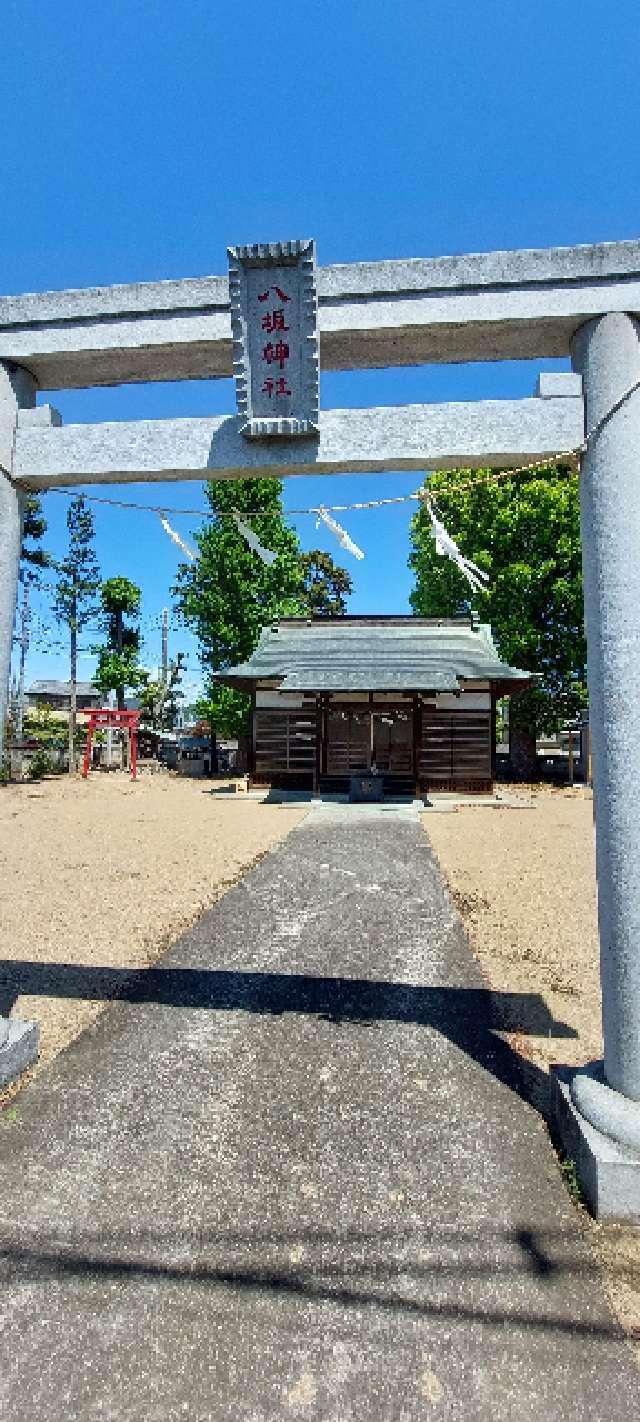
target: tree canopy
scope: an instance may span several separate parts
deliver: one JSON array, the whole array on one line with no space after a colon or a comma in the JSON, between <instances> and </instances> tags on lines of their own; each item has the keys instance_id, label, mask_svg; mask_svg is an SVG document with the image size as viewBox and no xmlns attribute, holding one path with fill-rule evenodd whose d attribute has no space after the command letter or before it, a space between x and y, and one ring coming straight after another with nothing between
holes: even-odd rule
<instances>
[{"instance_id":1,"label":"tree canopy","mask_svg":"<svg viewBox=\"0 0 640 1422\"><path fill-rule=\"evenodd\" d=\"M65 557L56 564L57 580L54 595L54 613L58 621L66 623L72 632L78 632L98 611L97 593L100 586L100 572L93 544L95 528L92 512L87 506L84 496L79 495L70 502L67 512L68 545Z\"/></svg>"},{"instance_id":2,"label":"tree canopy","mask_svg":"<svg viewBox=\"0 0 640 1422\"><path fill-rule=\"evenodd\" d=\"M204 694L196 701L194 709L197 720L206 723L212 740L221 739L233 739L247 730L248 698L228 688L208 681L208 694Z\"/></svg>"},{"instance_id":3,"label":"tree canopy","mask_svg":"<svg viewBox=\"0 0 640 1422\"><path fill-rule=\"evenodd\" d=\"M102 583L100 595L107 637L106 643L96 649L98 653L98 663L93 679L96 686L104 695L115 689L118 709L124 709L126 687L137 689L142 676L139 660L140 635L137 623L141 600L141 589L126 577L114 577ZM125 616L131 620L125 624Z\"/></svg>"},{"instance_id":4,"label":"tree canopy","mask_svg":"<svg viewBox=\"0 0 640 1422\"><path fill-rule=\"evenodd\" d=\"M295 530L285 523L282 506L282 481L275 479L209 480L205 492L213 516L195 537L199 558L192 564L181 564L173 591L183 620L192 627L199 641L206 683L206 718L221 737L240 734L247 726L248 698L211 680L211 674L249 659L263 627L284 616L304 616L321 611L336 614L345 610L344 596L352 585L347 573L335 565L329 555L317 551L302 555ZM263 546L277 554L275 562L268 567L244 540L232 516L234 511L244 517Z\"/></svg>"},{"instance_id":5,"label":"tree canopy","mask_svg":"<svg viewBox=\"0 0 640 1422\"><path fill-rule=\"evenodd\" d=\"M42 540L47 529L47 521L44 516L41 498L37 495L30 493L24 496L23 507L21 560L23 565L23 576L27 576L32 580L37 579L39 571L50 565L52 559L42 546Z\"/></svg>"},{"instance_id":6,"label":"tree canopy","mask_svg":"<svg viewBox=\"0 0 640 1422\"><path fill-rule=\"evenodd\" d=\"M194 536L199 555L195 564L181 564L174 590L182 617L194 628L199 640L205 666L217 670L245 660L250 654L264 625L280 616L301 614L304 609L300 595L302 582L298 558L298 545L295 531L284 524L282 513L282 483L276 479L210 480L206 486L206 497L214 517ZM263 546L279 555L272 566L266 566L250 548L237 529L232 513L248 514L257 509L260 515L247 520Z\"/></svg>"},{"instance_id":7,"label":"tree canopy","mask_svg":"<svg viewBox=\"0 0 640 1422\"><path fill-rule=\"evenodd\" d=\"M330 555L321 550L315 549L299 555L299 561L303 576L303 595L308 613L313 616L337 616L346 614L346 597L352 593L352 578L346 570L336 565Z\"/></svg>"},{"instance_id":8,"label":"tree canopy","mask_svg":"<svg viewBox=\"0 0 640 1422\"><path fill-rule=\"evenodd\" d=\"M490 575L489 590L474 594L454 563L437 555L427 511L421 508L412 521L410 565L417 579L410 603L416 615L449 617L476 607L482 619L490 623L503 661L541 675L539 685L512 701L511 724L532 739L537 732L554 732L565 719L574 717L587 700L578 482L567 465L552 464L535 472L465 489L455 487L487 476L491 471L456 470L431 475L426 485L444 523L464 554Z\"/></svg>"},{"instance_id":9,"label":"tree canopy","mask_svg":"<svg viewBox=\"0 0 640 1422\"><path fill-rule=\"evenodd\" d=\"M100 583L100 572L94 548L94 517L81 493L70 502L67 512L68 545L65 557L56 564L57 581L54 596L54 613L58 621L66 625L69 635L70 696L69 731L69 774L75 774L77 660L78 656L78 638L81 631L98 612L97 594Z\"/></svg>"}]
</instances>

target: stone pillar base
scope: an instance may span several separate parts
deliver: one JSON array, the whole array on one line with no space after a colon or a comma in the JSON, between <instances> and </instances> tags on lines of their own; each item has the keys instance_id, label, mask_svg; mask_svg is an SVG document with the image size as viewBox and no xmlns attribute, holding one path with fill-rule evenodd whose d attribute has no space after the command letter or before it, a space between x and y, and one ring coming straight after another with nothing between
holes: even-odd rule
<instances>
[{"instance_id":1,"label":"stone pillar base","mask_svg":"<svg viewBox=\"0 0 640 1422\"><path fill-rule=\"evenodd\" d=\"M36 1022L11 1019L7 1023L0 1020L4 1029L0 1046L0 1089L8 1085L37 1059L39 1044L39 1026Z\"/></svg>"},{"instance_id":2,"label":"stone pillar base","mask_svg":"<svg viewBox=\"0 0 640 1422\"><path fill-rule=\"evenodd\" d=\"M550 1081L550 1098L552 1130L565 1153L574 1162L582 1191L591 1211L597 1219L640 1224L640 1150L620 1143L596 1128L576 1106L573 1096L586 1077L597 1077L597 1068L577 1069L559 1067L552 1069ZM627 1106L621 1096L621 1105Z\"/></svg>"}]
</instances>

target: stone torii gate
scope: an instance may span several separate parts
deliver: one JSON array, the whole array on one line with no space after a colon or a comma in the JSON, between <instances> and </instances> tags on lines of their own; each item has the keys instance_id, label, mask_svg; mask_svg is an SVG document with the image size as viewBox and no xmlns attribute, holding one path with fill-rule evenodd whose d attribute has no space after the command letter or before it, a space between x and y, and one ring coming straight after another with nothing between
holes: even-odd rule
<instances>
[{"instance_id":1,"label":"stone torii gate","mask_svg":"<svg viewBox=\"0 0 640 1422\"><path fill-rule=\"evenodd\" d=\"M640 1219L640 810L637 793L640 729L640 242L330 266L313 271L322 367L331 370L468 361L572 356L574 375L542 375L533 398L356 410L319 410L315 424L285 420L269 433L257 422L248 430L246 403L230 416L64 426L52 406L36 406L36 390L237 375L239 397L244 376L238 330L238 265L259 266L286 251L309 254L311 243L231 250L230 279L214 277L0 298L0 728L4 723L21 535L21 493L77 484L136 481L491 466L504 468L586 445L581 474L582 533L597 836L597 862L603 1003L604 1063L554 1079L556 1121L597 1214ZM36 1054L37 1028L0 1018L0 1084L15 1074Z\"/></svg>"}]
</instances>

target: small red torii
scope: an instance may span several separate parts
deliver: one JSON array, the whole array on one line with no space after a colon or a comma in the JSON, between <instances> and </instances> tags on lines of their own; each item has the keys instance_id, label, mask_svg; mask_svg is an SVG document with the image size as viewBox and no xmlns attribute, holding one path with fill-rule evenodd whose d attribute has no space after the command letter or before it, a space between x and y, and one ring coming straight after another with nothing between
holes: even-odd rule
<instances>
[{"instance_id":1,"label":"small red torii","mask_svg":"<svg viewBox=\"0 0 640 1422\"><path fill-rule=\"evenodd\" d=\"M87 734L87 740L82 773L83 778L87 777L91 761L91 755L93 735L95 730L103 726L127 730L129 736L131 773L132 779L136 780L137 760L137 732L139 728L141 713L135 710L117 710L109 708L89 711L86 724Z\"/></svg>"}]
</instances>

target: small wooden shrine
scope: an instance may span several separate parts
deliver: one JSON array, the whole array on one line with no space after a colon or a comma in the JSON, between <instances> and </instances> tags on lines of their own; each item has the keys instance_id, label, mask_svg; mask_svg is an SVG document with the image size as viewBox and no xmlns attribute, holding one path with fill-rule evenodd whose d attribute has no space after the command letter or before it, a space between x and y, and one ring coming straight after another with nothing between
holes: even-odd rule
<instances>
[{"instance_id":1,"label":"small wooden shrine","mask_svg":"<svg viewBox=\"0 0 640 1422\"><path fill-rule=\"evenodd\" d=\"M436 790L492 791L495 771L495 719L497 698L520 691L531 683L531 673L501 663L488 626L470 618L433 620L407 616L350 617L283 620L264 630L250 660L216 675L220 682L252 694L252 745L249 774L253 784L336 793L349 789L351 775L376 772L383 776L385 793L423 795Z\"/></svg>"}]
</instances>

